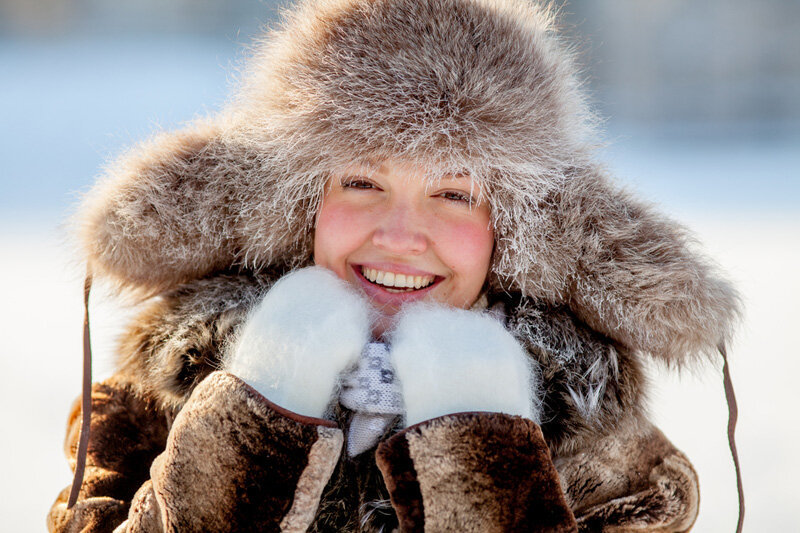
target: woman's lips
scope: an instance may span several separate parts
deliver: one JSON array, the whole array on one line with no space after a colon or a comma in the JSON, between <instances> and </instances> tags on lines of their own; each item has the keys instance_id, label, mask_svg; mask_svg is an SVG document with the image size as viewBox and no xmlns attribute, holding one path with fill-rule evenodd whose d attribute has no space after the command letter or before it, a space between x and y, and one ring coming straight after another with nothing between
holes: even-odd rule
<instances>
[{"instance_id":1,"label":"woman's lips","mask_svg":"<svg viewBox=\"0 0 800 533\"><path fill-rule=\"evenodd\" d=\"M436 276L431 284L423 288L406 290L395 288L386 287L369 281L362 273L362 266L368 266L372 268L399 273L404 273L408 275L431 275L415 269L390 267L377 268L372 265L350 265L361 288L373 302L380 305L398 308L402 305L407 303L425 298L444 278Z\"/></svg>"}]
</instances>

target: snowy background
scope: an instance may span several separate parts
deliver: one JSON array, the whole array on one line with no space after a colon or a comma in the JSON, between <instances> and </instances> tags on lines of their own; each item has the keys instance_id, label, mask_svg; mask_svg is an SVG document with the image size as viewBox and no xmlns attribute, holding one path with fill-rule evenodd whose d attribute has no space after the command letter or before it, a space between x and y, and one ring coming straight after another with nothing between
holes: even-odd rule
<instances>
[{"instance_id":1,"label":"snowy background","mask_svg":"<svg viewBox=\"0 0 800 533\"><path fill-rule=\"evenodd\" d=\"M743 1L707 2L693 10L684 2L618 0L599 3L574 1L567 16L583 39L595 100L609 119L603 156L620 181L692 228L708 252L736 282L745 297L747 316L729 353L740 407L738 442L747 493L747 531L800 531L795 508L800 502L795 480L800 476L800 457L797 453L800 356L793 330L800 324L798 266L800 259L800 10L792 2L764 1L756 12ZM80 391L83 270L63 226L66 219L108 159L159 128L168 129L217 108L224 100L243 46L275 9L261 2L220 3L207 0L163 2L143 1L121 13L106 2L45 1L35 4L0 0L0 292L5 303L0 309L0 409L2 413L0 507L4 531L43 531L47 511L58 492L72 480L61 450L67 410ZM696 532L733 532L736 520L735 478L726 440L727 411L719 367L710 366L677 377L653 368L654 391L649 404L659 426L693 460L701 479L701 510ZM130 312L106 297L98 286L91 303L96 379L111 374L114 339Z\"/></svg>"}]
</instances>

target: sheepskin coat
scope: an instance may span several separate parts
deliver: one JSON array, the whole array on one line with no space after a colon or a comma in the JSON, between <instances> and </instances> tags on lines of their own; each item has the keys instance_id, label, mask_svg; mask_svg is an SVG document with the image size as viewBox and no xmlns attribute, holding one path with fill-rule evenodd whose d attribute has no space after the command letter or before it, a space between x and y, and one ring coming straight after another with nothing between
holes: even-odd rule
<instances>
[{"instance_id":1,"label":"sheepskin coat","mask_svg":"<svg viewBox=\"0 0 800 533\"><path fill-rule=\"evenodd\" d=\"M698 513L698 480L690 462L646 419L644 366L650 357L678 368L709 354L729 337L737 312L737 293L696 250L686 230L614 185L595 157L596 138L569 47L560 41L550 9L522 0L307 0L286 13L284 22L255 45L235 94L221 112L138 145L115 162L87 198L78 216L84 253L92 273L143 299L142 309L120 341L118 373L92 388L93 407L87 471L77 505L68 510L66 488L52 508L48 522L52 531L492 531L688 531ZM349 459L342 451L350 412L340 405L331 420L304 417L273 403L235 376L221 370L226 350L246 316L279 277L312 263L313 221L329 175L356 162L368 165L383 158L424 163L429 179L460 172L479 182L491 209L496 246L487 284L489 305L504 309L506 326L540 368L543 400L542 424L500 413L455 413L405 428L395 423L374 450ZM81 408L77 403L70 416L65 452L74 466Z\"/></svg>"}]
</instances>

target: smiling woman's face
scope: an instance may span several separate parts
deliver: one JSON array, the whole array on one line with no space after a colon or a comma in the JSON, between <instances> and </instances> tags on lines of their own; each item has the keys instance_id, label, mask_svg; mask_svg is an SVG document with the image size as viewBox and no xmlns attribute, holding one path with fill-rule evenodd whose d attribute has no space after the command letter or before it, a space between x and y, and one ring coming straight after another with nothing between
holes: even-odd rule
<instances>
[{"instance_id":1,"label":"smiling woman's face","mask_svg":"<svg viewBox=\"0 0 800 533\"><path fill-rule=\"evenodd\" d=\"M422 299L435 301L461 308L469 308L479 297L489 270L494 242L489 206L485 202L477 203L479 186L467 177L454 176L431 182L425 178L422 166L386 161L375 168L355 165L331 178L317 216L314 239L314 260L317 265L330 269L342 279L361 289L385 315L393 315L405 303Z\"/></svg>"}]
</instances>

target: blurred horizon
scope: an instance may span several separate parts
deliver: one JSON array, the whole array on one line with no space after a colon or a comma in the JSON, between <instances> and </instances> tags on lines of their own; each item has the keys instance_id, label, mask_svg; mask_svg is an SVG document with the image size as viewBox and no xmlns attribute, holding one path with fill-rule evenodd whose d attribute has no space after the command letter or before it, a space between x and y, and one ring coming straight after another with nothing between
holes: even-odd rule
<instances>
[{"instance_id":1,"label":"blurred horizon","mask_svg":"<svg viewBox=\"0 0 800 533\"><path fill-rule=\"evenodd\" d=\"M753 121L800 122L800 44L800 3L793 0L766 0L756 3L746 0L705 0L702 4L688 0L608 0L601 2L589 0L556 0L562 32L577 49L592 90L605 115L635 121ZM136 38L218 39L246 46L266 27L274 24L291 0L141 0L132 4L101 0L0 0L0 40L50 43L75 37L117 40Z\"/></svg>"}]
</instances>

